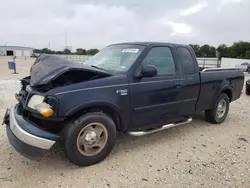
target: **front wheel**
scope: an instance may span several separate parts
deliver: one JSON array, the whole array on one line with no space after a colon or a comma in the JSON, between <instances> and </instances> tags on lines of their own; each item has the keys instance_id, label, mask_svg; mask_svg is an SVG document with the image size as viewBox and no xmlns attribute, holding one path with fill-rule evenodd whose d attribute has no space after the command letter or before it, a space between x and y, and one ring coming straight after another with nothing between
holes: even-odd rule
<instances>
[{"instance_id":1,"label":"front wheel","mask_svg":"<svg viewBox=\"0 0 250 188\"><path fill-rule=\"evenodd\" d=\"M223 122L226 118L228 114L229 108L229 100L228 96L224 93L222 93L218 98L214 105L214 107L212 109L208 110L205 111L205 117L207 121L212 123L219 124Z\"/></svg>"},{"instance_id":2,"label":"front wheel","mask_svg":"<svg viewBox=\"0 0 250 188\"><path fill-rule=\"evenodd\" d=\"M116 142L116 127L113 120L105 114L100 112L95 112L93 113L89 113L82 116L77 119L72 123L68 124L63 132L63 145L65 149L65 153L68 158L75 164L81 166L87 166L92 165L101 161L104 160L111 151Z\"/></svg>"}]
</instances>

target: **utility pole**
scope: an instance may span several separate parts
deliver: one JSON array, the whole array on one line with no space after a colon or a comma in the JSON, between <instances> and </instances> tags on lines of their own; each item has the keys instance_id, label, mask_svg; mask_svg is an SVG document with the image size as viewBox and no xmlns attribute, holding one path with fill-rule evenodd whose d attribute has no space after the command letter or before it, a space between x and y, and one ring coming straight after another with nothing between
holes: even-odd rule
<instances>
[{"instance_id":1,"label":"utility pole","mask_svg":"<svg viewBox=\"0 0 250 188\"><path fill-rule=\"evenodd\" d=\"M65 49L68 49L67 40L67 27L65 30ZM66 54L66 58L68 58L68 54Z\"/></svg>"},{"instance_id":2,"label":"utility pole","mask_svg":"<svg viewBox=\"0 0 250 188\"><path fill-rule=\"evenodd\" d=\"M67 27L65 30L65 46L67 49Z\"/></svg>"}]
</instances>

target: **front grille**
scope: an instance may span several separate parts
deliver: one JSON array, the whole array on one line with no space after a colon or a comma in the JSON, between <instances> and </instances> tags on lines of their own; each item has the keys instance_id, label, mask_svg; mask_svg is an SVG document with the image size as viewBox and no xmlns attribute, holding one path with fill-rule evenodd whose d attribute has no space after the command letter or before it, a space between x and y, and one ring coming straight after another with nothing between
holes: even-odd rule
<instances>
[{"instance_id":1,"label":"front grille","mask_svg":"<svg viewBox=\"0 0 250 188\"><path fill-rule=\"evenodd\" d=\"M27 104L26 103L28 96L29 93L26 91L26 87L24 87L24 86L21 82L21 89L19 93L15 93L17 94L15 96L17 100L21 103L23 107Z\"/></svg>"},{"instance_id":2,"label":"front grille","mask_svg":"<svg viewBox=\"0 0 250 188\"><path fill-rule=\"evenodd\" d=\"M19 94L20 98L20 102L21 102L24 107L25 105L27 100L28 94L28 92L24 90L21 90Z\"/></svg>"}]
</instances>

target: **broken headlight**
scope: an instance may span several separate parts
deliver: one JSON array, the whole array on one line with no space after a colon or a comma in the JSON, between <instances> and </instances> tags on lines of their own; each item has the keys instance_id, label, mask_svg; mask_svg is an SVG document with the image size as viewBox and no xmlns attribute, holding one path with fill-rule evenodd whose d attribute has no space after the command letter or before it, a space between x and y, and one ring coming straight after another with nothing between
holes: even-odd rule
<instances>
[{"instance_id":1,"label":"broken headlight","mask_svg":"<svg viewBox=\"0 0 250 188\"><path fill-rule=\"evenodd\" d=\"M44 101L45 97L41 95L33 95L30 99L28 103L28 107L32 109L36 110L35 106L42 103Z\"/></svg>"},{"instance_id":2,"label":"broken headlight","mask_svg":"<svg viewBox=\"0 0 250 188\"><path fill-rule=\"evenodd\" d=\"M35 106L36 110L43 116L45 117L49 117L53 115L54 113L54 112L49 104L48 104L44 102L41 103L36 105Z\"/></svg>"},{"instance_id":3,"label":"broken headlight","mask_svg":"<svg viewBox=\"0 0 250 188\"><path fill-rule=\"evenodd\" d=\"M49 100L43 96L39 95L33 95L30 99L28 103L28 107L37 111L43 116L45 117L49 117L53 115L54 113L53 107L54 108L55 108L54 104ZM51 103L53 104L50 104Z\"/></svg>"}]
</instances>

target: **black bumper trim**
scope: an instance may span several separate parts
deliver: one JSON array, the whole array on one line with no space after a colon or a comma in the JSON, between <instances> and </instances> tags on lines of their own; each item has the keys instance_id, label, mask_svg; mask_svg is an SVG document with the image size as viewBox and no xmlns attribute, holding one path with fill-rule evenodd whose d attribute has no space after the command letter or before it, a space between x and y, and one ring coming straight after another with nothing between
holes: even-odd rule
<instances>
[{"instance_id":1,"label":"black bumper trim","mask_svg":"<svg viewBox=\"0 0 250 188\"><path fill-rule=\"evenodd\" d=\"M6 130L9 141L14 148L22 155L32 160L39 161L41 160L47 151L48 150L46 150L29 145L23 142L16 137L12 132L9 125L7 125L6 128Z\"/></svg>"}]
</instances>

